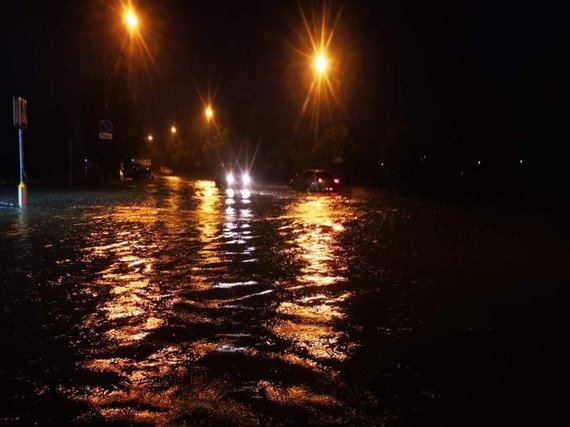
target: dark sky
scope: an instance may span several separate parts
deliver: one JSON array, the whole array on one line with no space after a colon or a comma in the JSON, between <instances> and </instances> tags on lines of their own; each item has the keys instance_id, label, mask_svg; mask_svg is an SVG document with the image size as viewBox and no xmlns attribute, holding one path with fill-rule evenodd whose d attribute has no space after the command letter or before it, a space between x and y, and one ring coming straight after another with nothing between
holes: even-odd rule
<instances>
[{"instance_id":1,"label":"dark sky","mask_svg":"<svg viewBox=\"0 0 570 427\"><path fill-rule=\"evenodd\" d=\"M450 0L433 2L405 0L367 1L219 1L150 0L134 2L143 20L142 34L149 50L146 55L126 53L128 41L116 12L121 3L109 0L76 1L72 0L35 1L23 0L6 2L1 20L2 80L1 167L12 161L16 144L15 132L11 126L11 95L21 95L29 100L32 127L35 113L59 107L73 115L78 95L104 71L105 57L132 64L130 83L146 128L158 135L172 122L184 129L199 125L201 108L199 94L216 93L215 105L219 120L256 135L271 134L272 129L293 129L306 91L306 65L295 49L303 46L301 8L310 17L326 9L333 20L340 13L333 44L337 55L335 75L339 89L335 115L351 122L366 142L380 138L385 125L401 118L430 145L456 140L459 133L468 139L486 141L481 145L541 154L558 148L552 140L561 128L561 87L566 46L562 44L565 14L547 2Z\"/></svg>"}]
</instances>

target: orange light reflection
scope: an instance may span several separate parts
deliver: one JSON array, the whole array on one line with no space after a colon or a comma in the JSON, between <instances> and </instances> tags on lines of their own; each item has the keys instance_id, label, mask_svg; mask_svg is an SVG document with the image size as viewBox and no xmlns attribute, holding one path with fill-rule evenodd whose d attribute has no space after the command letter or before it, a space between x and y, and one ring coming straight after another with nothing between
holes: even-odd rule
<instances>
[{"instance_id":1,"label":"orange light reflection","mask_svg":"<svg viewBox=\"0 0 570 427\"><path fill-rule=\"evenodd\" d=\"M199 262L196 266L192 268L192 283L194 288L202 290L209 289L214 285L204 270L204 265L210 266L208 270L213 269L219 272L223 268L224 262L219 256L220 235L222 226L221 214L220 211L222 207L220 194L213 181L202 180L195 183L195 196L199 203L196 212L196 222L199 233L199 239L203 244L200 249L199 254Z\"/></svg>"},{"instance_id":2,"label":"orange light reflection","mask_svg":"<svg viewBox=\"0 0 570 427\"><path fill-rule=\"evenodd\" d=\"M343 275L346 268L346 261L342 254L338 240L339 234L344 228L339 220L351 214L340 204L335 205L334 198L310 196L296 200L288 209L288 216L294 223L281 231L288 236L293 233L295 245L287 251L302 265L296 283L287 288L292 292L292 297L286 301L281 302L276 309L276 317L271 326L272 331L281 338L290 342L298 357L292 360L299 365L301 360L306 360L304 364L314 370L320 370L319 364L327 360L344 360L348 357L347 350L349 346L340 344L347 339L342 331L335 326L336 322L345 318L345 314L340 303L350 297L351 293L345 292L333 298L324 290L328 287L343 283L346 279Z\"/></svg>"}]
</instances>

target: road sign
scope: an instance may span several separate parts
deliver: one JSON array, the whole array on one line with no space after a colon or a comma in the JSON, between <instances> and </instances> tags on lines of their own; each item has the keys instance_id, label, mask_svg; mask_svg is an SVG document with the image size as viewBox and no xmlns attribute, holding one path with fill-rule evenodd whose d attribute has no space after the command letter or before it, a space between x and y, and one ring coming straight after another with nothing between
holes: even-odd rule
<instances>
[{"instance_id":1,"label":"road sign","mask_svg":"<svg viewBox=\"0 0 570 427\"><path fill-rule=\"evenodd\" d=\"M113 126L112 122L106 119L99 122L99 139L104 140L112 140L113 138Z\"/></svg>"},{"instance_id":2,"label":"road sign","mask_svg":"<svg viewBox=\"0 0 570 427\"><path fill-rule=\"evenodd\" d=\"M27 101L20 97L13 97L13 123L15 127L26 129L28 125L27 112Z\"/></svg>"}]
</instances>

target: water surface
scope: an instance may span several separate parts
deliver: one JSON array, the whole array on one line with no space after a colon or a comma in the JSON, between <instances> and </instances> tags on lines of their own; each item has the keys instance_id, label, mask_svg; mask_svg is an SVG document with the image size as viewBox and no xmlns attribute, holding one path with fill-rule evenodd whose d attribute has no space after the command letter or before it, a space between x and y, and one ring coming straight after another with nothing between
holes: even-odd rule
<instances>
[{"instance_id":1,"label":"water surface","mask_svg":"<svg viewBox=\"0 0 570 427\"><path fill-rule=\"evenodd\" d=\"M283 187L261 187L248 192L220 191L211 182L169 177L144 185L131 185L108 191L30 191L31 206L24 210L0 205L0 300L3 348L0 360L2 424L39 424L262 425L411 425L431 423L441 425L476 425L490 414L509 421L509 407L524 398L518 391L520 369L529 360L545 362L559 319L549 311L566 276L553 274L568 250L564 248L559 219L544 214L449 203L354 189L334 196L297 193ZM526 381L541 382L528 368ZM536 292L539 280L549 292Z\"/></svg>"}]
</instances>

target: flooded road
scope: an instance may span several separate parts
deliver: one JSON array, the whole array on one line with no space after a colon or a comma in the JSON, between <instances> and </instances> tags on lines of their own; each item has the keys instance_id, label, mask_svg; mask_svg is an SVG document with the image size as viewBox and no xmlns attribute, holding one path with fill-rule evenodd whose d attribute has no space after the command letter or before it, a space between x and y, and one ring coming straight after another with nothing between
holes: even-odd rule
<instances>
[{"instance_id":1,"label":"flooded road","mask_svg":"<svg viewBox=\"0 0 570 427\"><path fill-rule=\"evenodd\" d=\"M1 334L0 379L2 383L0 421L2 425L305 425L479 425L529 419L520 404L542 405L557 397L537 391L559 366L554 348L562 330L561 290L567 282L568 227L557 215L474 206L356 190L334 196L297 193L283 187L261 187L248 192L219 191L211 181L192 181L170 176L145 185L130 184L113 191L30 191L31 205L24 211L0 204L0 308Z\"/></svg>"}]
</instances>

